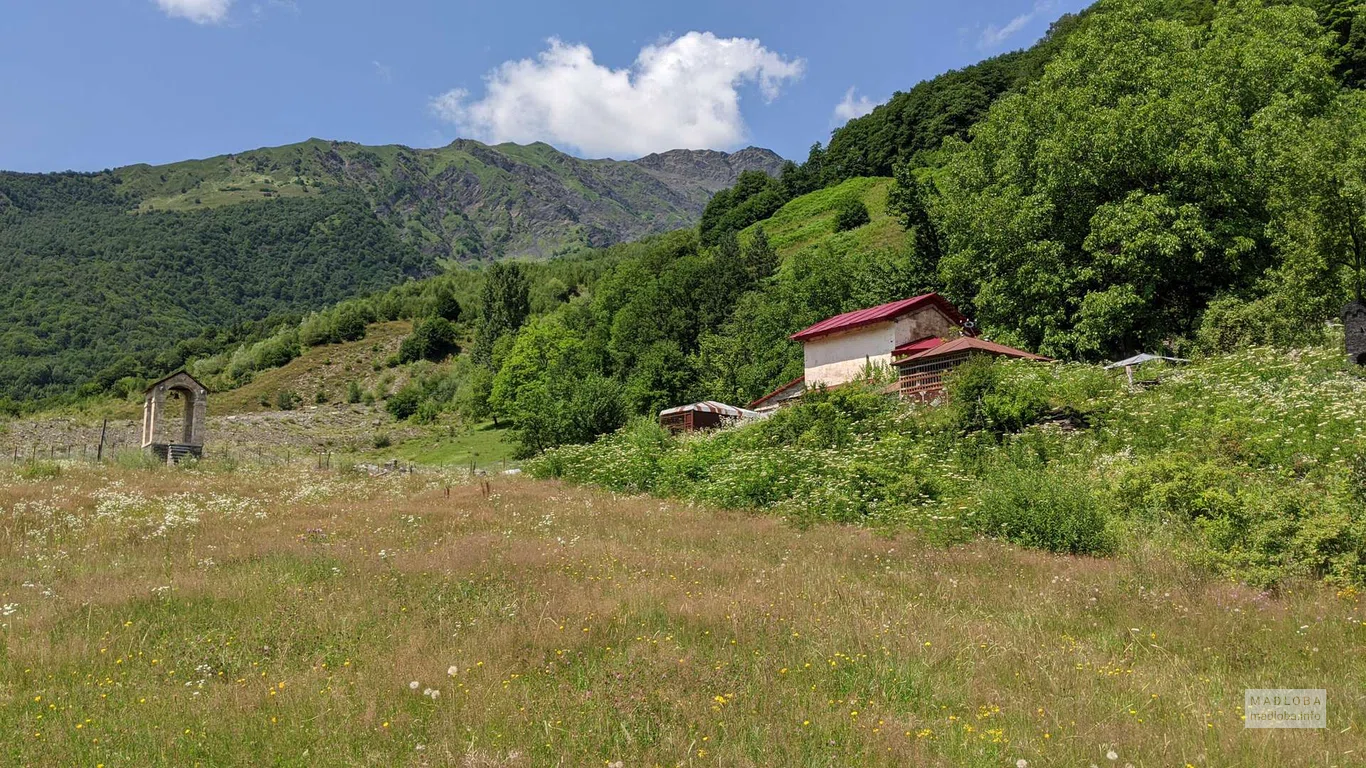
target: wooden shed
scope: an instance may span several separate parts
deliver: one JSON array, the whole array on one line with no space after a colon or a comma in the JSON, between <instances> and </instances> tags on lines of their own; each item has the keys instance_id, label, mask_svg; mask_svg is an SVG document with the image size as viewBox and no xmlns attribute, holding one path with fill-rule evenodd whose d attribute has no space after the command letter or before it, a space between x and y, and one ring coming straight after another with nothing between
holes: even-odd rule
<instances>
[{"instance_id":1,"label":"wooden shed","mask_svg":"<svg viewBox=\"0 0 1366 768\"><path fill-rule=\"evenodd\" d=\"M715 401L704 401L667 409L660 412L660 425L675 433L689 432L726 426L745 419L761 417L759 413L745 409L739 408Z\"/></svg>"},{"instance_id":2,"label":"wooden shed","mask_svg":"<svg viewBox=\"0 0 1366 768\"><path fill-rule=\"evenodd\" d=\"M898 391L901 399L925 402L938 398L943 392L944 375L976 355L985 355L1048 362L1052 359L971 336L964 336L948 341L938 338L926 338L898 347L893 354L893 363L898 373Z\"/></svg>"}]
</instances>

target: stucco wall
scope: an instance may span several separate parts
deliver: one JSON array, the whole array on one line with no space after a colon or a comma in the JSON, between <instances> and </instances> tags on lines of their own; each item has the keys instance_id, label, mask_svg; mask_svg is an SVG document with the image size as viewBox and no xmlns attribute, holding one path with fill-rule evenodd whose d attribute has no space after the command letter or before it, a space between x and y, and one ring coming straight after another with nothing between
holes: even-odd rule
<instances>
[{"instance_id":1,"label":"stucco wall","mask_svg":"<svg viewBox=\"0 0 1366 768\"><path fill-rule=\"evenodd\" d=\"M857 379L867 363L890 365L892 351L895 347L930 336L953 337L959 334L960 328L937 309L929 307L896 320L857 328L847 332L817 338L804 344L805 375L807 386L825 385L832 386Z\"/></svg>"}]
</instances>

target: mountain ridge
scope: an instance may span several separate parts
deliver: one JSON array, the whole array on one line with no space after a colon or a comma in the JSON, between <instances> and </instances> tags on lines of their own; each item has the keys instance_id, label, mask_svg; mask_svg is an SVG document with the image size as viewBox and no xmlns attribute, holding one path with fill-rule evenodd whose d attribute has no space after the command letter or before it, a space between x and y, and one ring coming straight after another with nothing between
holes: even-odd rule
<instances>
[{"instance_id":1,"label":"mountain ridge","mask_svg":"<svg viewBox=\"0 0 1366 768\"><path fill-rule=\"evenodd\" d=\"M600 247L695 224L711 195L733 184L742 171L757 170L775 176L786 162L774 152L753 146L734 151L675 149L630 160L577 158L543 142L490 144L462 138L442 147L416 148L398 144L377 145L313 138L302 142L155 165L140 163L83 175L109 177L136 211L212 209L265 199L300 197L340 188L364 194L377 214L400 227L401 236L430 258L482 262L504 257L545 258L583 247ZM21 174L30 178L53 178L69 174Z\"/></svg>"}]
</instances>

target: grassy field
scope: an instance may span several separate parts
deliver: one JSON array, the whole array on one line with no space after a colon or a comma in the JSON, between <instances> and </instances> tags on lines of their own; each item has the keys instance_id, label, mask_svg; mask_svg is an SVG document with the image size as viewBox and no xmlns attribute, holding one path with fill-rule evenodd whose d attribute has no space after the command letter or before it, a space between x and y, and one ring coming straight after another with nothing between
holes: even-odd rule
<instances>
[{"instance_id":1,"label":"grassy field","mask_svg":"<svg viewBox=\"0 0 1366 768\"><path fill-rule=\"evenodd\" d=\"M770 218L751 226L739 234L743 243L761 226L780 256L787 257L815 244L825 244L833 248L871 250L893 246L904 240L905 232L886 212L887 195L893 183L890 178L864 177L849 180L837 185L798 197L788 203ZM833 233L837 204L847 197L856 197L864 203L870 215L870 224L843 233Z\"/></svg>"},{"instance_id":2,"label":"grassy field","mask_svg":"<svg viewBox=\"0 0 1366 768\"><path fill-rule=\"evenodd\" d=\"M436 427L427 430L428 434L385 449L378 449L372 453L381 460L396 459L423 465L456 468L466 468L473 464L479 468L502 469L507 462L513 458L514 449L506 428L495 428L490 421L473 427L459 428L452 426L447 430Z\"/></svg>"},{"instance_id":3,"label":"grassy field","mask_svg":"<svg viewBox=\"0 0 1366 768\"><path fill-rule=\"evenodd\" d=\"M1154 546L1108 560L1045 554L981 540L949 549L852 527L793 528L778 519L529 480L495 478L492 498L439 473L369 477L295 470L99 468L42 464L0 474L0 759L5 766L528 766L537 765L1298 766L1360 765L1365 754L1361 606L1356 592L1294 581L1273 595L1197 574ZM1244 731L1240 713L1244 687L1326 687L1330 728L1314 731Z\"/></svg>"}]
</instances>

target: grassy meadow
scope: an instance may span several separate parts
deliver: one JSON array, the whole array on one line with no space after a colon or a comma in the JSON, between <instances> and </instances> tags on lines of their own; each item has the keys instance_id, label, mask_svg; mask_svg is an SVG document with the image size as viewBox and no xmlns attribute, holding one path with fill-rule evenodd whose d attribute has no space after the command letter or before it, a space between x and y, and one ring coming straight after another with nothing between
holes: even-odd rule
<instances>
[{"instance_id":1,"label":"grassy meadow","mask_svg":"<svg viewBox=\"0 0 1366 768\"><path fill-rule=\"evenodd\" d=\"M982 539L946 548L906 529L881 533L853 525L792 526L780 518L521 478L494 477L491 499L458 476L433 473L372 477L341 472L217 467L209 461L195 469L40 464L0 469L0 760L5 766L615 766L741 765L1104 766L1360 765L1366 755L1362 608L1357 590L1291 578L1272 594L1194 569L1154 542L1108 558L1051 554ZM1319 731L1245 731L1240 715L1244 687L1327 687L1330 728Z\"/></svg>"}]
</instances>

